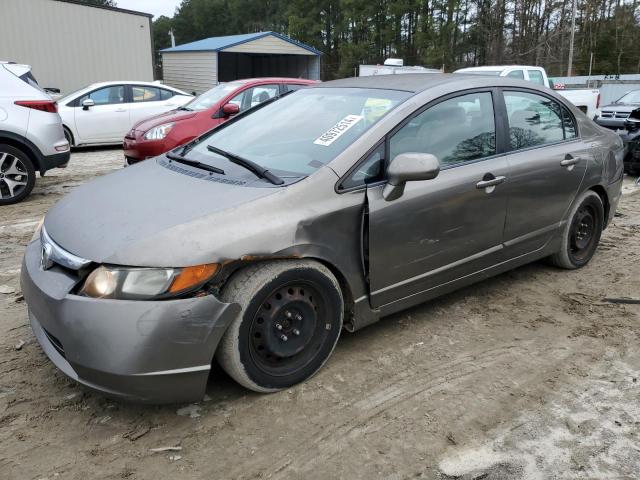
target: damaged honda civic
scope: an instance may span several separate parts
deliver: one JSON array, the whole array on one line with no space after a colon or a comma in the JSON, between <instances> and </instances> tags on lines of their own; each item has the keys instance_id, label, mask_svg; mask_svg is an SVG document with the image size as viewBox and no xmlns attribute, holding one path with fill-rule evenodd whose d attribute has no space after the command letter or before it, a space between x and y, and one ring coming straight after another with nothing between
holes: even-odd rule
<instances>
[{"instance_id":1,"label":"damaged honda civic","mask_svg":"<svg viewBox=\"0 0 640 480\"><path fill-rule=\"evenodd\" d=\"M620 199L623 145L617 134L603 130L552 90L516 79L477 76L407 74L344 79L319 84L264 104L181 147L146 162L100 177L74 190L51 209L26 249L20 278L33 332L48 358L69 377L107 395L140 402L157 403L193 401L203 398L213 361L245 388L260 392L274 392L301 383L319 371L331 355L342 330L356 331L383 317L521 265L546 257L565 270L580 268L590 261Z\"/></svg>"}]
</instances>

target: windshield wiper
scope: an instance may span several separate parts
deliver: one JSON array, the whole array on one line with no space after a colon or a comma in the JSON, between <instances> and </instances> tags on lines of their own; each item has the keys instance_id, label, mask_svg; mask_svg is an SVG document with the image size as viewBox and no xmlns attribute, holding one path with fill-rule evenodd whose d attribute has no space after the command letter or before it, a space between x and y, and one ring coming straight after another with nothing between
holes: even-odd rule
<instances>
[{"instance_id":1,"label":"windshield wiper","mask_svg":"<svg viewBox=\"0 0 640 480\"><path fill-rule=\"evenodd\" d=\"M275 185L283 185L284 180L272 173L267 169L252 161L208 144L207 149L216 154L223 156L233 163L244 167L260 178L263 178Z\"/></svg>"},{"instance_id":2,"label":"windshield wiper","mask_svg":"<svg viewBox=\"0 0 640 480\"><path fill-rule=\"evenodd\" d=\"M225 174L224 170L204 163L188 159L182 156L172 152L167 152L165 156L171 160L201 169L207 171L220 174Z\"/></svg>"},{"instance_id":3,"label":"windshield wiper","mask_svg":"<svg viewBox=\"0 0 640 480\"><path fill-rule=\"evenodd\" d=\"M180 106L175 110L178 110L191 111L191 109L185 106Z\"/></svg>"}]
</instances>

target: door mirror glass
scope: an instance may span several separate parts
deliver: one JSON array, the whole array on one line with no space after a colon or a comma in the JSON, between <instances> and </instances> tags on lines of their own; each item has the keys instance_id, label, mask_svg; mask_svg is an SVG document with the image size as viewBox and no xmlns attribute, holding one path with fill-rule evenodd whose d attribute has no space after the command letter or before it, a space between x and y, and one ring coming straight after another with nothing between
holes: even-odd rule
<instances>
[{"instance_id":1,"label":"door mirror glass","mask_svg":"<svg viewBox=\"0 0 640 480\"><path fill-rule=\"evenodd\" d=\"M403 195L405 182L412 181L429 180L435 178L439 174L440 166L438 159L433 154L408 152L397 155L391 162L387 170L387 176L388 182L383 191L383 197L388 201L394 200Z\"/></svg>"},{"instance_id":2,"label":"door mirror glass","mask_svg":"<svg viewBox=\"0 0 640 480\"><path fill-rule=\"evenodd\" d=\"M89 98L87 99L86 99L82 102L82 106L84 110L88 110L90 106L91 107L95 106L95 101Z\"/></svg>"},{"instance_id":3,"label":"door mirror glass","mask_svg":"<svg viewBox=\"0 0 640 480\"><path fill-rule=\"evenodd\" d=\"M240 112L240 108L237 104L233 103L228 103L224 105L222 109L223 113L225 116L229 116L234 115Z\"/></svg>"}]
</instances>

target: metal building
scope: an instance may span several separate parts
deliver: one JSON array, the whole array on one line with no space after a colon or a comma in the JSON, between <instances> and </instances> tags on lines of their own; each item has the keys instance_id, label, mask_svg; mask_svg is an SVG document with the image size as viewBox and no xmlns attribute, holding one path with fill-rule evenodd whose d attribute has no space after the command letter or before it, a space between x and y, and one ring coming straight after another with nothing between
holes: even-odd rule
<instances>
[{"instance_id":1,"label":"metal building","mask_svg":"<svg viewBox=\"0 0 640 480\"><path fill-rule=\"evenodd\" d=\"M59 88L65 94L95 82L117 80L152 81L154 77L151 15L117 8L91 6L72 0L0 0L0 60L12 61L31 65L33 73L41 86Z\"/></svg>"},{"instance_id":2,"label":"metal building","mask_svg":"<svg viewBox=\"0 0 640 480\"><path fill-rule=\"evenodd\" d=\"M163 79L164 83L189 92L202 93L219 83L242 78L274 76L320 80L320 52L312 47L296 41L286 36L275 32L268 31L249 34L213 37L161 50L163 65Z\"/></svg>"}]
</instances>

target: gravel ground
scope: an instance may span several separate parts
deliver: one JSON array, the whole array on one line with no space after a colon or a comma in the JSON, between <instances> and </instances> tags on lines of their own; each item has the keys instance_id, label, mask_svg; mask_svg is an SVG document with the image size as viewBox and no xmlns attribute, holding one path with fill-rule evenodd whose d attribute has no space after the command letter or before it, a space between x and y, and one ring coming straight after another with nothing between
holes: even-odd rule
<instances>
[{"instance_id":1,"label":"gravel ground","mask_svg":"<svg viewBox=\"0 0 640 480\"><path fill-rule=\"evenodd\" d=\"M640 197L627 180L618 215L603 237L598 253L587 267L578 271L561 271L540 263L529 265L386 319L356 334L343 334L332 359L314 379L287 391L269 395L253 394L236 385L218 369L214 369L205 400L197 404L156 407L131 405L106 399L66 379L43 355L27 325L26 307L19 291L19 269L23 250L41 216L64 193L95 176L122 167L122 150L110 148L75 151L68 169L53 171L38 181L33 194L22 204L2 208L0 223L0 292L0 320L0 479L211 478L473 479L636 478L640 469L640 349L638 345L639 305L610 304L604 297L638 297L640 274Z\"/></svg>"}]
</instances>

